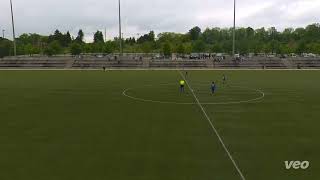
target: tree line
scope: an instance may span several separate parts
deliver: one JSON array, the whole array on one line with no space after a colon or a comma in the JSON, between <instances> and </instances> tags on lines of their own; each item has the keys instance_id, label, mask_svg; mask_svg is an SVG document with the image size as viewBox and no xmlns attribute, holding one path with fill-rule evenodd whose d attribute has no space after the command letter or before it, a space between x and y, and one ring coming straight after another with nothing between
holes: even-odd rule
<instances>
[{"instance_id":1,"label":"tree line","mask_svg":"<svg viewBox=\"0 0 320 180\"><path fill-rule=\"evenodd\" d=\"M166 55L173 53L186 54L203 52L214 53L232 53L233 32L233 28L208 28L204 30L198 27L194 27L186 33L163 32L157 35L152 31L137 38L131 37L121 39L123 46L123 52L132 53L162 53ZM286 28L282 32L273 27L267 29L265 28L254 29L250 27L236 29L236 52L240 54L257 53L268 53L287 54L294 53L298 54L305 53L309 53L320 54L320 24L312 24L302 28ZM16 39L17 45L17 55L24 55L42 54L50 56L58 54L70 54L77 55L83 53L119 53L119 37L112 40L105 41L102 31L97 31L94 35L92 44L84 42L84 32L80 29L76 37L72 37L69 32L63 33L57 30L52 35L46 36L35 34L23 34ZM7 39L0 38L0 57L12 55L13 53L12 42Z\"/></svg>"}]
</instances>

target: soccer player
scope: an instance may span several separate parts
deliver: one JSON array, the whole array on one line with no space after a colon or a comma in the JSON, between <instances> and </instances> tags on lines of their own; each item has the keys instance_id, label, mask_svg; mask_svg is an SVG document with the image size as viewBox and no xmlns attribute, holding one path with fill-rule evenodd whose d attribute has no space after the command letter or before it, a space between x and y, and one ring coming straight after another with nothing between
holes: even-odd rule
<instances>
[{"instance_id":1,"label":"soccer player","mask_svg":"<svg viewBox=\"0 0 320 180\"><path fill-rule=\"evenodd\" d=\"M105 72L106 71L106 67L104 65L103 67L103 71Z\"/></svg>"},{"instance_id":2,"label":"soccer player","mask_svg":"<svg viewBox=\"0 0 320 180\"><path fill-rule=\"evenodd\" d=\"M216 89L216 85L215 82L212 82L211 87L211 91L212 95L215 94Z\"/></svg>"},{"instance_id":3,"label":"soccer player","mask_svg":"<svg viewBox=\"0 0 320 180\"><path fill-rule=\"evenodd\" d=\"M227 78L225 74L223 74L222 81L222 82L224 86L227 82L226 83L227 79Z\"/></svg>"},{"instance_id":4,"label":"soccer player","mask_svg":"<svg viewBox=\"0 0 320 180\"><path fill-rule=\"evenodd\" d=\"M186 91L184 89L185 85L185 81L184 80L180 80L180 92L183 93Z\"/></svg>"}]
</instances>

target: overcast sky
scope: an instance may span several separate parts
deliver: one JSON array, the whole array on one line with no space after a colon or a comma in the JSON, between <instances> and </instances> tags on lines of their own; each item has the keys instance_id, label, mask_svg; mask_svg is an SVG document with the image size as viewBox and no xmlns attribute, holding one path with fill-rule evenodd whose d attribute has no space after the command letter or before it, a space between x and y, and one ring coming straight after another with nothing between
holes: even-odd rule
<instances>
[{"instance_id":1,"label":"overcast sky","mask_svg":"<svg viewBox=\"0 0 320 180\"><path fill-rule=\"evenodd\" d=\"M26 33L38 33L46 35L52 33L56 28L63 32L70 30L71 34L75 35L80 28L84 30L87 39L89 42L94 31L107 29L107 38L110 39L117 35L118 29L117 10L118 12L117 0L13 0L17 34ZM123 32L125 37L138 35L153 30L157 33L164 32L186 32L192 27L197 25L204 29L207 27L231 27L233 22L233 0L122 0ZM320 14L320 0L237 0L237 27L243 27L250 26L255 28L262 27L276 27L281 30L285 27L300 27L312 23L319 22ZM6 29L6 36L11 36L11 31L10 8L9 0L0 0L0 29Z\"/></svg>"}]
</instances>

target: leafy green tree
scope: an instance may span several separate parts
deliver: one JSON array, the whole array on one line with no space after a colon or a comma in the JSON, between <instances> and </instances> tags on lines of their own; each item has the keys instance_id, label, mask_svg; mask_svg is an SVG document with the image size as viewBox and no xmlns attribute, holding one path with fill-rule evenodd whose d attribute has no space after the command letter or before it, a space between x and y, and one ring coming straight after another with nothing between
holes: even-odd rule
<instances>
[{"instance_id":1,"label":"leafy green tree","mask_svg":"<svg viewBox=\"0 0 320 180\"><path fill-rule=\"evenodd\" d=\"M233 28L207 28L203 33L199 27L195 27L186 33L180 33L166 32L158 34L157 39L153 30L137 39L131 38L123 39L123 47L125 52L145 53L152 52L162 52L165 44L169 44L171 51L179 53L206 52L217 52L232 53ZM320 53L319 47L320 41L320 24L311 24L304 28L287 28L280 32L275 27L267 28L254 29L250 27L236 28L236 51L242 54L246 54L251 52L258 53L262 52L269 53L273 52L283 54L311 52L316 54ZM17 38L17 54L37 54L44 51L48 54L55 54L54 49L50 48L54 42L58 42L61 47L60 52L68 52L72 39L69 31L64 34L57 30L51 35L47 36L43 36L36 34L23 34ZM117 51L119 46L117 38L109 42L104 43L102 32L98 31L95 35L94 40L95 43L85 43L83 39L84 35L83 31L79 30L78 35L74 41L81 44L83 52L89 53L96 52L102 52L109 53ZM8 43L13 43L10 41L5 41L2 39L2 47ZM9 54L6 49L1 48L2 54ZM12 44L8 51L12 54Z\"/></svg>"},{"instance_id":2,"label":"leafy green tree","mask_svg":"<svg viewBox=\"0 0 320 180\"><path fill-rule=\"evenodd\" d=\"M111 53L115 52L116 46L115 42L113 41L107 41L105 44L104 49L104 53Z\"/></svg>"},{"instance_id":3,"label":"leafy green tree","mask_svg":"<svg viewBox=\"0 0 320 180\"><path fill-rule=\"evenodd\" d=\"M186 43L184 44L185 50L185 54L191 54L192 52L192 43Z\"/></svg>"},{"instance_id":4,"label":"leafy green tree","mask_svg":"<svg viewBox=\"0 0 320 180\"><path fill-rule=\"evenodd\" d=\"M104 40L103 33L101 31L97 31L94 35L94 43L104 42Z\"/></svg>"},{"instance_id":5,"label":"leafy green tree","mask_svg":"<svg viewBox=\"0 0 320 180\"><path fill-rule=\"evenodd\" d=\"M79 43L83 43L84 35L83 31L81 30L83 29L80 29L76 38L75 41Z\"/></svg>"},{"instance_id":6,"label":"leafy green tree","mask_svg":"<svg viewBox=\"0 0 320 180\"><path fill-rule=\"evenodd\" d=\"M171 43L167 42L165 44L164 42L163 49L162 50L165 57L167 58L171 57L172 53L172 49L170 44Z\"/></svg>"},{"instance_id":7,"label":"leafy green tree","mask_svg":"<svg viewBox=\"0 0 320 180\"><path fill-rule=\"evenodd\" d=\"M270 42L271 50L272 53L280 53L280 45L279 41L275 40L271 40Z\"/></svg>"},{"instance_id":8,"label":"leafy green tree","mask_svg":"<svg viewBox=\"0 0 320 180\"><path fill-rule=\"evenodd\" d=\"M100 41L96 42L90 45L92 45L92 52L95 53L103 53L104 51L104 42Z\"/></svg>"},{"instance_id":9,"label":"leafy green tree","mask_svg":"<svg viewBox=\"0 0 320 180\"><path fill-rule=\"evenodd\" d=\"M281 51L278 53L283 54L290 54L291 52L289 47L288 44L280 44L279 50Z\"/></svg>"},{"instance_id":10,"label":"leafy green tree","mask_svg":"<svg viewBox=\"0 0 320 180\"><path fill-rule=\"evenodd\" d=\"M254 38L254 36L255 32L253 28L249 27L247 28L246 29L246 36L244 36L248 39Z\"/></svg>"},{"instance_id":11,"label":"leafy green tree","mask_svg":"<svg viewBox=\"0 0 320 180\"><path fill-rule=\"evenodd\" d=\"M62 33L57 29L54 33L53 35L49 35L48 42L50 43L54 41L60 42L58 43L65 48L67 48L71 42L72 40L71 36L69 32L69 31L65 34Z\"/></svg>"},{"instance_id":12,"label":"leafy green tree","mask_svg":"<svg viewBox=\"0 0 320 180\"><path fill-rule=\"evenodd\" d=\"M294 29L292 28L286 28L282 33L280 36L280 41L284 43L287 43L293 40L293 35Z\"/></svg>"},{"instance_id":13,"label":"leafy green tree","mask_svg":"<svg viewBox=\"0 0 320 180\"><path fill-rule=\"evenodd\" d=\"M296 53L301 54L306 52L307 47L307 43L304 41L300 41L298 44L296 51Z\"/></svg>"},{"instance_id":14,"label":"leafy green tree","mask_svg":"<svg viewBox=\"0 0 320 180\"><path fill-rule=\"evenodd\" d=\"M188 41L184 34L176 33L167 32L163 33L159 33L157 42L158 44L162 44L168 42L180 44L180 43L184 43Z\"/></svg>"},{"instance_id":15,"label":"leafy green tree","mask_svg":"<svg viewBox=\"0 0 320 180\"><path fill-rule=\"evenodd\" d=\"M81 45L83 46L83 52L88 53L93 53L93 49L92 44L86 43Z\"/></svg>"},{"instance_id":16,"label":"leafy green tree","mask_svg":"<svg viewBox=\"0 0 320 180\"><path fill-rule=\"evenodd\" d=\"M304 40L308 42L308 43L313 41L315 38L319 38L320 36L320 24L310 24L312 25L308 25L305 29L306 33L304 39Z\"/></svg>"},{"instance_id":17,"label":"leafy green tree","mask_svg":"<svg viewBox=\"0 0 320 180\"><path fill-rule=\"evenodd\" d=\"M268 32L269 40L277 40L278 38L279 33L275 27L272 27L268 29Z\"/></svg>"},{"instance_id":18,"label":"leafy green tree","mask_svg":"<svg viewBox=\"0 0 320 180\"><path fill-rule=\"evenodd\" d=\"M25 47L25 50L24 51L29 55L31 56L35 51L33 46L29 43L30 44L25 45L24 49Z\"/></svg>"},{"instance_id":19,"label":"leafy green tree","mask_svg":"<svg viewBox=\"0 0 320 180\"><path fill-rule=\"evenodd\" d=\"M177 48L176 52L179 54L185 54L186 52L184 45L181 43L180 43Z\"/></svg>"},{"instance_id":20,"label":"leafy green tree","mask_svg":"<svg viewBox=\"0 0 320 180\"><path fill-rule=\"evenodd\" d=\"M25 45L27 44L31 44L33 46L38 46L42 36L41 36L37 34L27 34L25 33L21 35L17 38L17 41L20 41L18 42Z\"/></svg>"},{"instance_id":21,"label":"leafy green tree","mask_svg":"<svg viewBox=\"0 0 320 180\"><path fill-rule=\"evenodd\" d=\"M154 42L155 40L155 35L154 31L150 31L149 33L142 36L138 38L137 42L140 44L144 43L145 42Z\"/></svg>"},{"instance_id":22,"label":"leafy green tree","mask_svg":"<svg viewBox=\"0 0 320 180\"><path fill-rule=\"evenodd\" d=\"M216 53L220 53L223 52L222 49L221 45L218 43L217 43L213 45L211 51Z\"/></svg>"},{"instance_id":23,"label":"leafy green tree","mask_svg":"<svg viewBox=\"0 0 320 180\"><path fill-rule=\"evenodd\" d=\"M263 51L261 52L268 53L272 53L273 48L271 43L270 42L266 44L265 43L263 47Z\"/></svg>"},{"instance_id":24,"label":"leafy green tree","mask_svg":"<svg viewBox=\"0 0 320 180\"><path fill-rule=\"evenodd\" d=\"M63 43L65 47L69 46L71 44L72 40L71 36L69 31L67 31L67 32L64 36L64 38Z\"/></svg>"},{"instance_id":25,"label":"leafy green tree","mask_svg":"<svg viewBox=\"0 0 320 180\"><path fill-rule=\"evenodd\" d=\"M268 40L268 34L265 29L266 28L259 28L261 29L256 29L255 32L255 39L261 42L265 41L264 42Z\"/></svg>"},{"instance_id":26,"label":"leafy green tree","mask_svg":"<svg viewBox=\"0 0 320 180\"><path fill-rule=\"evenodd\" d=\"M40 53L43 46L43 45L47 43L47 39L48 37L33 33L34 34L26 34L26 33L21 35L16 39L17 41L17 53L22 55L25 54L31 55L34 54L38 54Z\"/></svg>"},{"instance_id":27,"label":"leafy green tree","mask_svg":"<svg viewBox=\"0 0 320 180\"><path fill-rule=\"evenodd\" d=\"M214 42L218 40L218 38L214 31L208 28L202 33L202 40L207 44L213 44Z\"/></svg>"},{"instance_id":28,"label":"leafy green tree","mask_svg":"<svg viewBox=\"0 0 320 180\"><path fill-rule=\"evenodd\" d=\"M223 50L223 53L231 53L232 51L232 40L226 40L221 42L221 46Z\"/></svg>"},{"instance_id":29,"label":"leafy green tree","mask_svg":"<svg viewBox=\"0 0 320 180\"><path fill-rule=\"evenodd\" d=\"M0 38L0 58L2 58L6 56L9 56L12 48L13 46L12 47L12 42L6 39Z\"/></svg>"},{"instance_id":30,"label":"leafy green tree","mask_svg":"<svg viewBox=\"0 0 320 180\"><path fill-rule=\"evenodd\" d=\"M154 31L150 31L148 37L148 41L154 42L155 40L155 35Z\"/></svg>"},{"instance_id":31,"label":"leafy green tree","mask_svg":"<svg viewBox=\"0 0 320 180\"><path fill-rule=\"evenodd\" d=\"M55 41L51 42L48 46L47 48L46 46L44 53L49 56L56 55L62 53L63 49L58 41Z\"/></svg>"},{"instance_id":32,"label":"leafy green tree","mask_svg":"<svg viewBox=\"0 0 320 180\"><path fill-rule=\"evenodd\" d=\"M54 50L48 46L48 48L47 46L44 50L44 54L48 56L53 56L54 54Z\"/></svg>"},{"instance_id":33,"label":"leafy green tree","mask_svg":"<svg viewBox=\"0 0 320 180\"><path fill-rule=\"evenodd\" d=\"M125 44L131 45L131 46L135 44L136 43L136 39L134 37L132 38L131 36L129 39L128 37L125 41Z\"/></svg>"},{"instance_id":34,"label":"leafy green tree","mask_svg":"<svg viewBox=\"0 0 320 180\"><path fill-rule=\"evenodd\" d=\"M80 55L82 53L82 49L81 44L77 42L73 42L70 46L70 51L72 55Z\"/></svg>"},{"instance_id":35,"label":"leafy green tree","mask_svg":"<svg viewBox=\"0 0 320 180\"><path fill-rule=\"evenodd\" d=\"M56 41L62 45L63 44L63 40L64 38L62 33L57 29L57 31L56 29L53 35L49 35L49 43L54 42L52 41Z\"/></svg>"},{"instance_id":36,"label":"leafy green tree","mask_svg":"<svg viewBox=\"0 0 320 180\"><path fill-rule=\"evenodd\" d=\"M197 26L193 28L189 31L189 32L191 39L191 40L195 41L199 39L201 34L201 29Z\"/></svg>"},{"instance_id":37,"label":"leafy green tree","mask_svg":"<svg viewBox=\"0 0 320 180\"><path fill-rule=\"evenodd\" d=\"M53 42L49 44L49 48L50 46L54 51L53 50L54 54L59 54L63 52L63 48L61 46L58 41L53 41Z\"/></svg>"},{"instance_id":38,"label":"leafy green tree","mask_svg":"<svg viewBox=\"0 0 320 180\"><path fill-rule=\"evenodd\" d=\"M152 42L144 42L141 46L142 52L144 53L148 53L152 52Z\"/></svg>"},{"instance_id":39,"label":"leafy green tree","mask_svg":"<svg viewBox=\"0 0 320 180\"><path fill-rule=\"evenodd\" d=\"M320 43L312 43L307 46L308 52L316 54L320 54Z\"/></svg>"},{"instance_id":40,"label":"leafy green tree","mask_svg":"<svg viewBox=\"0 0 320 180\"><path fill-rule=\"evenodd\" d=\"M204 52L205 52L206 48L206 45L203 41L199 40L194 43L193 44L193 52L199 52L197 53Z\"/></svg>"}]
</instances>

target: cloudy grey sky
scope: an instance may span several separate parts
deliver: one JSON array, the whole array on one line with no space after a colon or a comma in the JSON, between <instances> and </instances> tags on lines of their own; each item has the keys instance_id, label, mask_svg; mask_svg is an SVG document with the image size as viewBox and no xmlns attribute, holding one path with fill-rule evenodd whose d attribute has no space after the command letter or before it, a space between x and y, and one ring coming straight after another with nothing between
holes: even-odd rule
<instances>
[{"instance_id":1,"label":"cloudy grey sky","mask_svg":"<svg viewBox=\"0 0 320 180\"><path fill-rule=\"evenodd\" d=\"M122 0L123 32L125 36L136 36L147 32L154 29L156 33L163 32L186 32L196 24L202 28L211 27L231 27L233 18L233 0ZM17 34L34 32L42 34L48 34L58 29L64 32L69 30L74 36L80 28L85 30L86 38L89 42L94 31L107 28L107 38L110 39L117 35L117 0L13 0ZM320 0L237 0L237 26L250 26L256 28L264 26L269 27L274 26L281 30L285 27L297 27L304 26L311 23L319 22L320 12ZM0 28L6 30L6 36L11 36L10 5L8 0L0 0Z\"/></svg>"}]
</instances>

